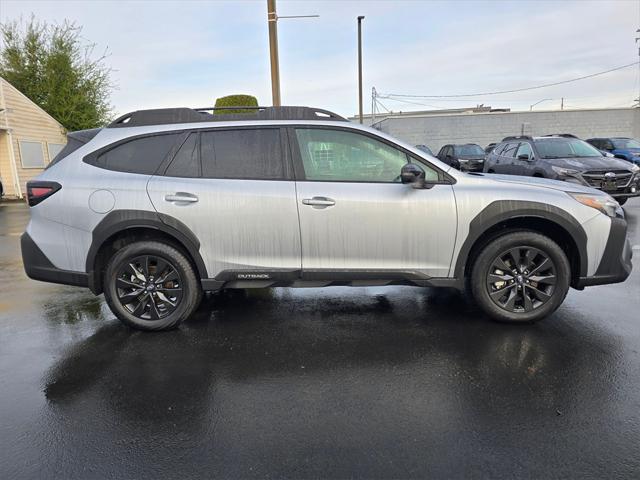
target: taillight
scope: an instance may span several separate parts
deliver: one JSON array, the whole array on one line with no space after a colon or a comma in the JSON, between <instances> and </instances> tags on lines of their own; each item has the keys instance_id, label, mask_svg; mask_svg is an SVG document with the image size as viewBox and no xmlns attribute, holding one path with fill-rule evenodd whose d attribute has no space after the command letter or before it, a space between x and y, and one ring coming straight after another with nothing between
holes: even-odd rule
<instances>
[{"instance_id":1,"label":"taillight","mask_svg":"<svg viewBox=\"0 0 640 480\"><path fill-rule=\"evenodd\" d=\"M35 206L62 188L60 184L56 182L42 181L31 181L27 183L27 194L29 206Z\"/></svg>"}]
</instances>

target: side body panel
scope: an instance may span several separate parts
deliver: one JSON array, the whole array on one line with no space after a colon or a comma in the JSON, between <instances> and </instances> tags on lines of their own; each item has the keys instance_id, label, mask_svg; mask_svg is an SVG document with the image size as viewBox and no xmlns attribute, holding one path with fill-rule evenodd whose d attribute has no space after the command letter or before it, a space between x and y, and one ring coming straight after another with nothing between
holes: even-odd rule
<instances>
[{"instance_id":1,"label":"side body panel","mask_svg":"<svg viewBox=\"0 0 640 480\"><path fill-rule=\"evenodd\" d=\"M302 241L302 266L304 270L393 270L414 270L430 277L447 277L456 233L456 207L451 185L437 185L430 189L414 189L407 185L392 183L364 183L298 182L298 203ZM336 204L322 209L303 204L303 200L315 197L328 197Z\"/></svg>"},{"instance_id":2,"label":"side body panel","mask_svg":"<svg viewBox=\"0 0 640 480\"><path fill-rule=\"evenodd\" d=\"M155 176L150 179L147 189L154 207L161 213L176 218L190 229L200 241L200 253L206 266L209 277L213 278L225 270L262 269L278 269L299 270L301 266L301 251L295 190L295 183L290 181L234 180L227 179L181 178ZM199 201L192 203L173 202L165 200L165 196L186 193L196 196Z\"/></svg>"}]
</instances>

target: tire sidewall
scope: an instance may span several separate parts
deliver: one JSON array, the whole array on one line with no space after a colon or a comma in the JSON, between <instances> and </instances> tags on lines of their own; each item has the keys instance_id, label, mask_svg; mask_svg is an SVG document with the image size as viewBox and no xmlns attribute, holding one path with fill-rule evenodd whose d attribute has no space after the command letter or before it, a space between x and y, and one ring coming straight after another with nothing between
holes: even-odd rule
<instances>
[{"instance_id":1,"label":"tire sidewall","mask_svg":"<svg viewBox=\"0 0 640 480\"><path fill-rule=\"evenodd\" d=\"M480 307L489 315L496 320L508 322L532 322L540 320L554 312L562 303L569 289L571 277L570 265L566 255L559 245L549 238L536 232L526 232L522 231L508 234L496 238L483 248L477 257L472 268L472 293ZM486 283L488 271L496 257L503 252L511 248L528 246L536 248L548 255L555 265L557 282L551 299L541 306L530 312L509 312L501 308L491 299Z\"/></svg>"},{"instance_id":2,"label":"tire sidewall","mask_svg":"<svg viewBox=\"0 0 640 480\"><path fill-rule=\"evenodd\" d=\"M105 298L112 312L124 323L133 328L145 330L164 330L174 328L189 316L197 306L200 288L193 269L188 260L183 254L172 246L160 242L150 241L144 241L127 245L116 253L109 262L105 272L104 287ZM179 273L183 287L183 295L177 309L166 317L156 320L144 320L133 315L119 302L115 283L118 273L125 262L140 255L152 255L160 257L169 263Z\"/></svg>"}]
</instances>

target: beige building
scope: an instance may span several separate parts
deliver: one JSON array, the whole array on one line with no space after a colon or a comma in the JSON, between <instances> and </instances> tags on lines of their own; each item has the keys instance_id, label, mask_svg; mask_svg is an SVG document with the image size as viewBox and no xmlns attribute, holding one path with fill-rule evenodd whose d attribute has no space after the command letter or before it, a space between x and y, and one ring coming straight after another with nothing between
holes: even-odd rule
<instances>
[{"instance_id":1,"label":"beige building","mask_svg":"<svg viewBox=\"0 0 640 480\"><path fill-rule=\"evenodd\" d=\"M66 136L64 127L53 118L4 79L0 77L0 177L6 197L22 198L26 196L26 182L41 172L44 168L66 144Z\"/></svg>"}]
</instances>

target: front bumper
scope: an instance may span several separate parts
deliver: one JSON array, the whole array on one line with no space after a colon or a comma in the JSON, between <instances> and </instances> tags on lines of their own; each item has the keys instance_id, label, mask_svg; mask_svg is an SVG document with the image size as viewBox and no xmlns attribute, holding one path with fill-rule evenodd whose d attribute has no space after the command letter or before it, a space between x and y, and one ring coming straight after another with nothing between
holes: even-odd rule
<instances>
[{"instance_id":1,"label":"front bumper","mask_svg":"<svg viewBox=\"0 0 640 480\"><path fill-rule=\"evenodd\" d=\"M28 277L32 279L46 282L85 287L89 287L89 276L85 273L72 271L62 270L55 267L33 240L29 234L25 232L21 237L21 249L23 262L25 271Z\"/></svg>"},{"instance_id":2,"label":"front bumper","mask_svg":"<svg viewBox=\"0 0 640 480\"><path fill-rule=\"evenodd\" d=\"M604 252L599 265L594 275L587 277L579 277L574 287L580 289L589 286L618 283L623 282L630 275L632 268L631 257L632 259L632 249L629 241L626 236L627 226L626 220L619 218L611 218L611 228Z\"/></svg>"},{"instance_id":3,"label":"front bumper","mask_svg":"<svg viewBox=\"0 0 640 480\"><path fill-rule=\"evenodd\" d=\"M581 173L565 177L558 177L558 179L586 186L600 190L614 198L627 198L640 196L640 173L633 174L628 181L622 184L619 183L611 189L606 189L601 186L589 182Z\"/></svg>"}]
</instances>

